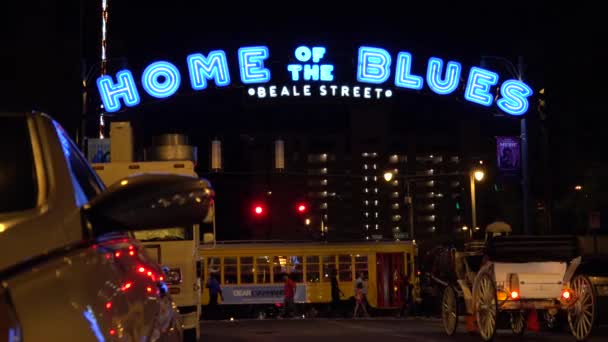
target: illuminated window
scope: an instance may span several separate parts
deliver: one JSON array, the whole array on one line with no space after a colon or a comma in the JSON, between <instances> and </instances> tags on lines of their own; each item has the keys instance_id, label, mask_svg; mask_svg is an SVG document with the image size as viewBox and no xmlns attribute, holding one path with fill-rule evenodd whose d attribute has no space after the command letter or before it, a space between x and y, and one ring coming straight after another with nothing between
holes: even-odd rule
<instances>
[{"instance_id":1,"label":"illuminated window","mask_svg":"<svg viewBox=\"0 0 608 342\"><path fill-rule=\"evenodd\" d=\"M306 256L306 282L320 282L320 269L319 256Z\"/></svg>"},{"instance_id":2,"label":"illuminated window","mask_svg":"<svg viewBox=\"0 0 608 342\"><path fill-rule=\"evenodd\" d=\"M398 155L394 154L396 155L391 155L389 159L389 162L392 163L398 163L399 160Z\"/></svg>"},{"instance_id":3,"label":"illuminated window","mask_svg":"<svg viewBox=\"0 0 608 342\"><path fill-rule=\"evenodd\" d=\"M378 212L374 212L374 217L377 218L378 218Z\"/></svg>"},{"instance_id":4,"label":"illuminated window","mask_svg":"<svg viewBox=\"0 0 608 342\"><path fill-rule=\"evenodd\" d=\"M392 217L392 221L395 222L397 222L401 220L401 215L393 215Z\"/></svg>"},{"instance_id":5,"label":"illuminated window","mask_svg":"<svg viewBox=\"0 0 608 342\"><path fill-rule=\"evenodd\" d=\"M399 203L394 203L391 205L392 209L396 209L395 210L400 208L400 207Z\"/></svg>"},{"instance_id":6,"label":"illuminated window","mask_svg":"<svg viewBox=\"0 0 608 342\"><path fill-rule=\"evenodd\" d=\"M293 280L297 282L302 282L303 278L303 271L302 256L273 256L273 269L274 283L284 283L283 276L286 274L290 274Z\"/></svg>"},{"instance_id":7,"label":"illuminated window","mask_svg":"<svg viewBox=\"0 0 608 342\"><path fill-rule=\"evenodd\" d=\"M363 277L366 281L368 278L368 259L367 255L361 255L357 254L355 257L355 278L358 278L361 273L363 273Z\"/></svg>"},{"instance_id":8,"label":"illuminated window","mask_svg":"<svg viewBox=\"0 0 608 342\"><path fill-rule=\"evenodd\" d=\"M365 229L368 230L369 228L369 224L365 224Z\"/></svg>"},{"instance_id":9,"label":"illuminated window","mask_svg":"<svg viewBox=\"0 0 608 342\"><path fill-rule=\"evenodd\" d=\"M374 188L374 193L378 193L378 188Z\"/></svg>"},{"instance_id":10,"label":"illuminated window","mask_svg":"<svg viewBox=\"0 0 608 342\"><path fill-rule=\"evenodd\" d=\"M327 168L322 168L321 171L322 174L327 174L327 170L328 172Z\"/></svg>"},{"instance_id":11,"label":"illuminated window","mask_svg":"<svg viewBox=\"0 0 608 342\"><path fill-rule=\"evenodd\" d=\"M378 177L376 176L374 176L374 181L376 181L377 183Z\"/></svg>"},{"instance_id":12,"label":"illuminated window","mask_svg":"<svg viewBox=\"0 0 608 342\"><path fill-rule=\"evenodd\" d=\"M379 224L375 224L375 230L379 230L380 226L379 228Z\"/></svg>"},{"instance_id":13,"label":"illuminated window","mask_svg":"<svg viewBox=\"0 0 608 342\"><path fill-rule=\"evenodd\" d=\"M255 268L256 282L259 284L265 284L271 282L270 273L270 268L271 262L269 256L256 257L256 264Z\"/></svg>"},{"instance_id":14,"label":"illuminated window","mask_svg":"<svg viewBox=\"0 0 608 342\"><path fill-rule=\"evenodd\" d=\"M368 180L368 176L364 176L364 181L367 182Z\"/></svg>"},{"instance_id":15,"label":"illuminated window","mask_svg":"<svg viewBox=\"0 0 608 342\"><path fill-rule=\"evenodd\" d=\"M349 281L349 282L353 280L352 275L352 259L351 255L339 255L338 257L339 269L339 281Z\"/></svg>"},{"instance_id":16,"label":"illuminated window","mask_svg":"<svg viewBox=\"0 0 608 342\"><path fill-rule=\"evenodd\" d=\"M363 167L364 170L367 170L368 168L368 164L364 164Z\"/></svg>"},{"instance_id":17,"label":"illuminated window","mask_svg":"<svg viewBox=\"0 0 608 342\"><path fill-rule=\"evenodd\" d=\"M367 193L369 192L369 189L368 188L364 188L364 192Z\"/></svg>"},{"instance_id":18,"label":"illuminated window","mask_svg":"<svg viewBox=\"0 0 608 342\"><path fill-rule=\"evenodd\" d=\"M237 258L235 257L225 257L224 260L224 265L223 269L224 277L224 284L236 284L237 282Z\"/></svg>"},{"instance_id":19,"label":"illuminated window","mask_svg":"<svg viewBox=\"0 0 608 342\"><path fill-rule=\"evenodd\" d=\"M369 212L364 212L364 214L366 218L369 217Z\"/></svg>"},{"instance_id":20,"label":"illuminated window","mask_svg":"<svg viewBox=\"0 0 608 342\"><path fill-rule=\"evenodd\" d=\"M326 209L328 208L328 204L327 202L323 202L322 204L321 202L320 209Z\"/></svg>"},{"instance_id":21,"label":"illuminated window","mask_svg":"<svg viewBox=\"0 0 608 342\"><path fill-rule=\"evenodd\" d=\"M364 203L366 206L369 205L369 201L367 200L365 200Z\"/></svg>"},{"instance_id":22,"label":"illuminated window","mask_svg":"<svg viewBox=\"0 0 608 342\"><path fill-rule=\"evenodd\" d=\"M393 198L398 198L399 196L399 192L393 192L392 195Z\"/></svg>"},{"instance_id":23,"label":"illuminated window","mask_svg":"<svg viewBox=\"0 0 608 342\"><path fill-rule=\"evenodd\" d=\"M393 186L398 186L399 185L399 181L397 180L395 180L392 182Z\"/></svg>"},{"instance_id":24,"label":"illuminated window","mask_svg":"<svg viewBox=\"0 0 608 342\"><path fill-rule=\"evenodd\" d=\"M323 179L321 182L321 184L326 186L328 183L327 179Z\"/></svg>"},{"instance_id":25,"label":"illuminated window","mask_svg":"<svg viewBox=\"0 0 608 342\"><path fill-rule=\"evenodd\" d=\"M374 151L371 155L373 156L371 157L377 157L377 153L375 152Z\"/></svg>"},{"instance_id":26,"label":"illuminated window","mask_svg":"<svg viewBox=\"0 0 608 342\"><path fill-rule=\"evenodd\" d=\"M373 169L376 170L377 168L377 164L373 164Z\"/></svg>"},{"instance_id":27,"label":"illuminated window","mask_svg":"<svg viewBox=\"0 0 608 342\"><path fill-rule=\"evenodd\" d=\"M374 205L377 206L379 205L379 201L378 200L374 200Z\"/></svg>"},{"instance_id":28,"label":"illuminated window","mask_svg":"<svg viewBox=\"0 0 608 342\"><path fill-rule=\"evenodd\" d=\"M322 281L325 282L329 282L331 279L331 273L332 271L337 269L336 266L336 259L335 255L331 255L327 256L323 256L321 257L322 263Z\"/></svg>"},{"instance_id":29,"label":"illuminated window","mask_svg":"<svg viewBox=\"0 0 608 342\"><path fill-rule=\"evenodd\" d=\"M252 284L254 281L253 257L240 257L240 274L241 280L239 281L243 284Z\"/></svg>"},{"instance_id":30,"label":"illuminated window","mask_svg":"<svg viewBox=\"0 0 608 342\"><path fill-rule=\"evenodd\" d=\"M370 155L366 152L363 152L362 155L362 157L367 157Z\"/></svg>"}]
</instances>

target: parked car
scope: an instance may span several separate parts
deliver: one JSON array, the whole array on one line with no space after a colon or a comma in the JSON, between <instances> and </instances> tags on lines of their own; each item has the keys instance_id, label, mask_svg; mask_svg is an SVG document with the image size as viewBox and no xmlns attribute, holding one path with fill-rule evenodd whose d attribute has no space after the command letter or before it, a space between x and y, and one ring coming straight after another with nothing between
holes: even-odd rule
<instances>
[{"instance_id":1,"label":"parked car","mask_svg":"<svg viewBox=\"0 0 608 342\"><path fill-rule=\"evenodd\" d=\"M131 176L106 189L77 147L58 123L41 112L40 113L0 114L0 241L0 341L178 341L182 339L181 322L176 307L167 290L162 269L146 253L143 246L128 231L158 228L200 222L207 214L213 194L210 183L195 177L164 174Z\"/></svg>"}]
</instances>

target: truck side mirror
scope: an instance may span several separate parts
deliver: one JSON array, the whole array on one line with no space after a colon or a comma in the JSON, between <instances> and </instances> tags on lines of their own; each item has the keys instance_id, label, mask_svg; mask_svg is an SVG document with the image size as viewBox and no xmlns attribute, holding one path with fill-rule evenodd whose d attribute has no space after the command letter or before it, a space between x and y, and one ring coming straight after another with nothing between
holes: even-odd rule
<instances>
[{"instance_id":1,"label":"truck side mirror","mask_svg":"<svg viewBox=\"0 0 608 342\"><path fill-rule=\"evenodd\" d=\"M208 181L191 176L155 173L135 175L125 178L112 185L103 193L95 198L81 209L89 231L94 237L109 233L117 232L157 229L174 226L195 224L204 219L208 212L214 193Z\"/></svg>"}]
</instances>

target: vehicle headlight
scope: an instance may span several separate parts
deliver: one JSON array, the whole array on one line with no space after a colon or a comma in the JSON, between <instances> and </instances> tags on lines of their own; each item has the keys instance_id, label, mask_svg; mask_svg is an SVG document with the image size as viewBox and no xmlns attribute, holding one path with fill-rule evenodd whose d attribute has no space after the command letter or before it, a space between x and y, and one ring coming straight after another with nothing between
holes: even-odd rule
<instances>
[{"instance_id":1,"label":"vehicle headlight","mask_svg":"<svg viewBox=\"0 0 608 342\"><path fill-rule=\"evenodd\" d=\"M171 285L180 284L182 280L180 268L170 268L166 273L166 282Z\"/></svg>"}]
</instances>

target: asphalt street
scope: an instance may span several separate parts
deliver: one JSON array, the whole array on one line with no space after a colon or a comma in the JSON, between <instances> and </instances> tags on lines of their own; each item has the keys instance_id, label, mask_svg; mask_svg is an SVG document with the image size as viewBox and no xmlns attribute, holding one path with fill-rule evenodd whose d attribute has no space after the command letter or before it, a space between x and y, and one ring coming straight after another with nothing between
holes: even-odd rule
<instances>
[{"instance_id":1,"label":"asphalt street","mask_svg":"<svg viewBox=\"0 0 608 342\"><path fill-rule=\"evenodd\" d=\"M478 335L466 333L464 324L460 325L455 336L451 337L445 335L440 320L432 318L415 318L331 319L286 319L203 321L201 325L202 329L201 341L272 341L291 342L304 341L313 342L329 341L334 342L347 341L351 342L360 341L388 342L393 341L429 341L482 341ZM526 332L523 338L526 341L549 341L553 342L568 341L576 341L567 331L557 333L543 331L541 332ZM494 341L523 341L521 337L514 336L510 330L499 330ZM608 341L608 329L603 327L596 330L591 342Z\"/></svg>"}]
</instances>

